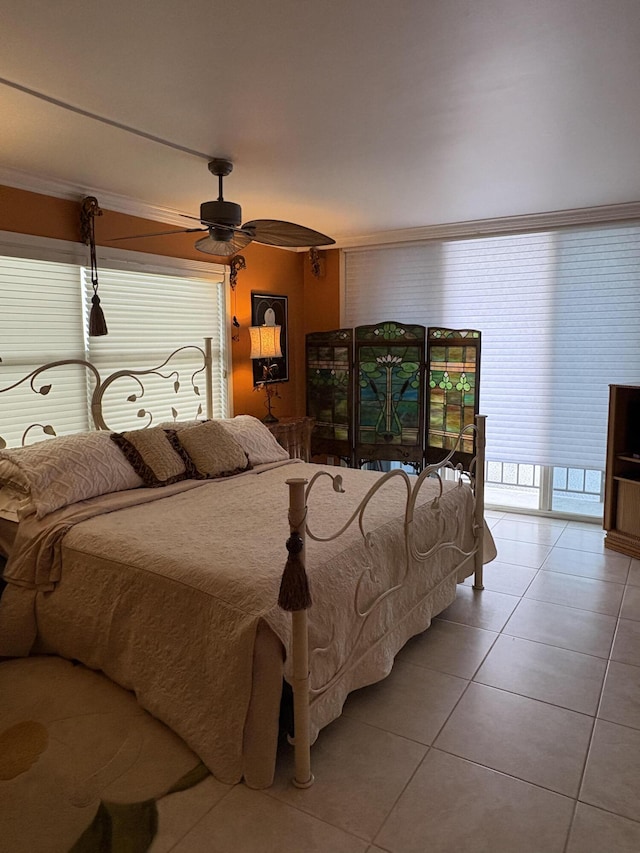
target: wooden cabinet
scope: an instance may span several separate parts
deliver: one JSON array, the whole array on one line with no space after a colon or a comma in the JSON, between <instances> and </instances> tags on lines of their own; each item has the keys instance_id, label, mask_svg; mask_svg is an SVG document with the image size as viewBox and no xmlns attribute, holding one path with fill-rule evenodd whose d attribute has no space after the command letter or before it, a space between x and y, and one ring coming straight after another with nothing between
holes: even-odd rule
<instances>
[{"instance_id":1,"label":"wooden cabinet","mask_svg":"<svg viewBox=\"0 0 640 853\"><path fill-rule=\"evenodd\" d=\"M291 458L298 458L309 462L311 457L310 450L311 436L314 424L314 418L304 416L302 417L288 417L280 418L277 422L265 424L283 447L288 451Z\"/></svg>"},{"instance_id":2,"label":"wooden cabinet","mask_svg":"<svg viewBox=\"0 0 640 853\"><path fill-rule=\"evenodd\" d=\"M604 510L605 547L640 559L640 386L611 385L610 390Z\"/></svg>"}]
</instances>

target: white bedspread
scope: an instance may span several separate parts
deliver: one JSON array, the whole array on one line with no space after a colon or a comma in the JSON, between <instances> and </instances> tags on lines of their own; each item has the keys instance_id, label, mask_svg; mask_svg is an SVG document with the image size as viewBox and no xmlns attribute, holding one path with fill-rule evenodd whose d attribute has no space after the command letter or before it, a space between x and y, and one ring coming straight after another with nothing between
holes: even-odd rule
<instances>
[{"instance_id":1,"label":"white bedspread","mask_svg":"<svg viewBox=\"0 0 640 853\"><path fill-rule=\"evenodd\" d=\"M243 734L254 683L252 668L256 633L261 620L268 624L288 649L291 618L276 605L282 569L286 560L288 477L311 477L321 466L297 463L203 484L176 484L172 490L144 490L96 499L55 513L44 520L38 547L28 541L12 554L7 573L10 582L0 607L0 654L28 653L38 633L37 649L76 659L103 671L122 686L134 690L142 706L169 725L196 751L217 778L236 783L243 775ZM410 570L403 585L376 605L368 619L362 616L384 590L399 584L406 572L402 517L406 491L398 479L382 489L364 518L367 531L379 527L368 548L356 526L334 543L307 542L307 564L313 600L309 616L313 702L313 733L339 715L347 692L386 675L397 650L455 598L455 583L474 570L471 560L459 574L460 553L448 548ZM465 551L472 550L472 494L468 487L454 486L445 491L435 512L427 505L440 490L437 481L427 481L416 517L416 542L423 551L442 533ZM342 469L346 494L333 493L328 478L322 478L311 497L309 522L316 532L330 533L339 528L379 474Z\"/></svg>"}]
</instances>

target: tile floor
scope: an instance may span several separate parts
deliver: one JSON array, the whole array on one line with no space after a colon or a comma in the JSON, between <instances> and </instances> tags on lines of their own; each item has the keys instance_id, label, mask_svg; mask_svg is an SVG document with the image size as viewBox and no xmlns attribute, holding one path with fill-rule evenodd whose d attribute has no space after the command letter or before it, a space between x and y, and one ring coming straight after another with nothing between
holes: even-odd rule
<instances>
[{"instance_id":1,"label":"tile floor","mask_svg":"<svg viewBox=\"0 0 640 853\"><path fill-rule=\"evenodd\" d=\"M283 750L274 787L259 792L206 779L198 788L168 797L151 853L462 853L634 853L640 852L640 562L603 549L603 531L591 524L490 512L486 514L498 546L498 560L485 567L485 591L473 591L470 580L460 588L458 598L424 634L410 641L402 651L389 678L350 697L341 718L322 732L312 752L316 784L304 792L289 785L292 768L288 750Z\"/></svg>"}]
</instances>

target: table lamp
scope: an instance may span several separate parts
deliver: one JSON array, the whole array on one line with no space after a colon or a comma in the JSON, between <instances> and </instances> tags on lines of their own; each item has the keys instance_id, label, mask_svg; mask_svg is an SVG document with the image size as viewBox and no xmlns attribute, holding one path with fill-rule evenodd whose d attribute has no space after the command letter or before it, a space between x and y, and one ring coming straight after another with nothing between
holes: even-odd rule
<instances>
[{"instance_id":1,"label":"table lamp","mask_svg":"<svg viewBox=\"0 0 640 853\"><path fill-rule=\"evenodd\" d=\"M262 326L251 326L249 330L251 339L251 359L261 361L262 371L262 380L256 384L264 386L266 397L267 415L261 419L266 423L275 423L279 419L272 414L271 401L273 396L277 396L277 392L273 386L278 370L278 365L272 362L277 358L283 358L280 344L281 332L281 325L264 325Z\"/></svg>"}]
</instances>

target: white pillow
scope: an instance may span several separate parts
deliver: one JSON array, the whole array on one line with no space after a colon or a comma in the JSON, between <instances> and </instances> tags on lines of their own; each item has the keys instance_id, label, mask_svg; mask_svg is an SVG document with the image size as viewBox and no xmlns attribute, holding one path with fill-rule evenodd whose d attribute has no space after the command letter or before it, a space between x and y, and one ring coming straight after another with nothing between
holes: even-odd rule
<instances>
[{"instance_id":1,"label":"white pillow","mask_svg":"<svg viewBox=\"0 0 640 853\"><path fill-rule=\"evenodd\" d=\"M230 432L246 453L252 466L290 459L289 454L278 442L266 426L258 419L249 415L239 415L233 418L218 420Z\"/></svg>"},{"instance_id":2,"label":"white pillow","mask_svg":"<svg viewBox=\"0 0 640 853\"><path fill-rule=\"evenodd\" d=\"M0 450L0 485L13 483L14 488L26 484L38 518L66 505L107 493L136 488L142 485L141 479L112 440L108 431L97 431L54 438L21 448ZM2 461L14 464L8 467Z\"/></svg>"}]
</instances>

